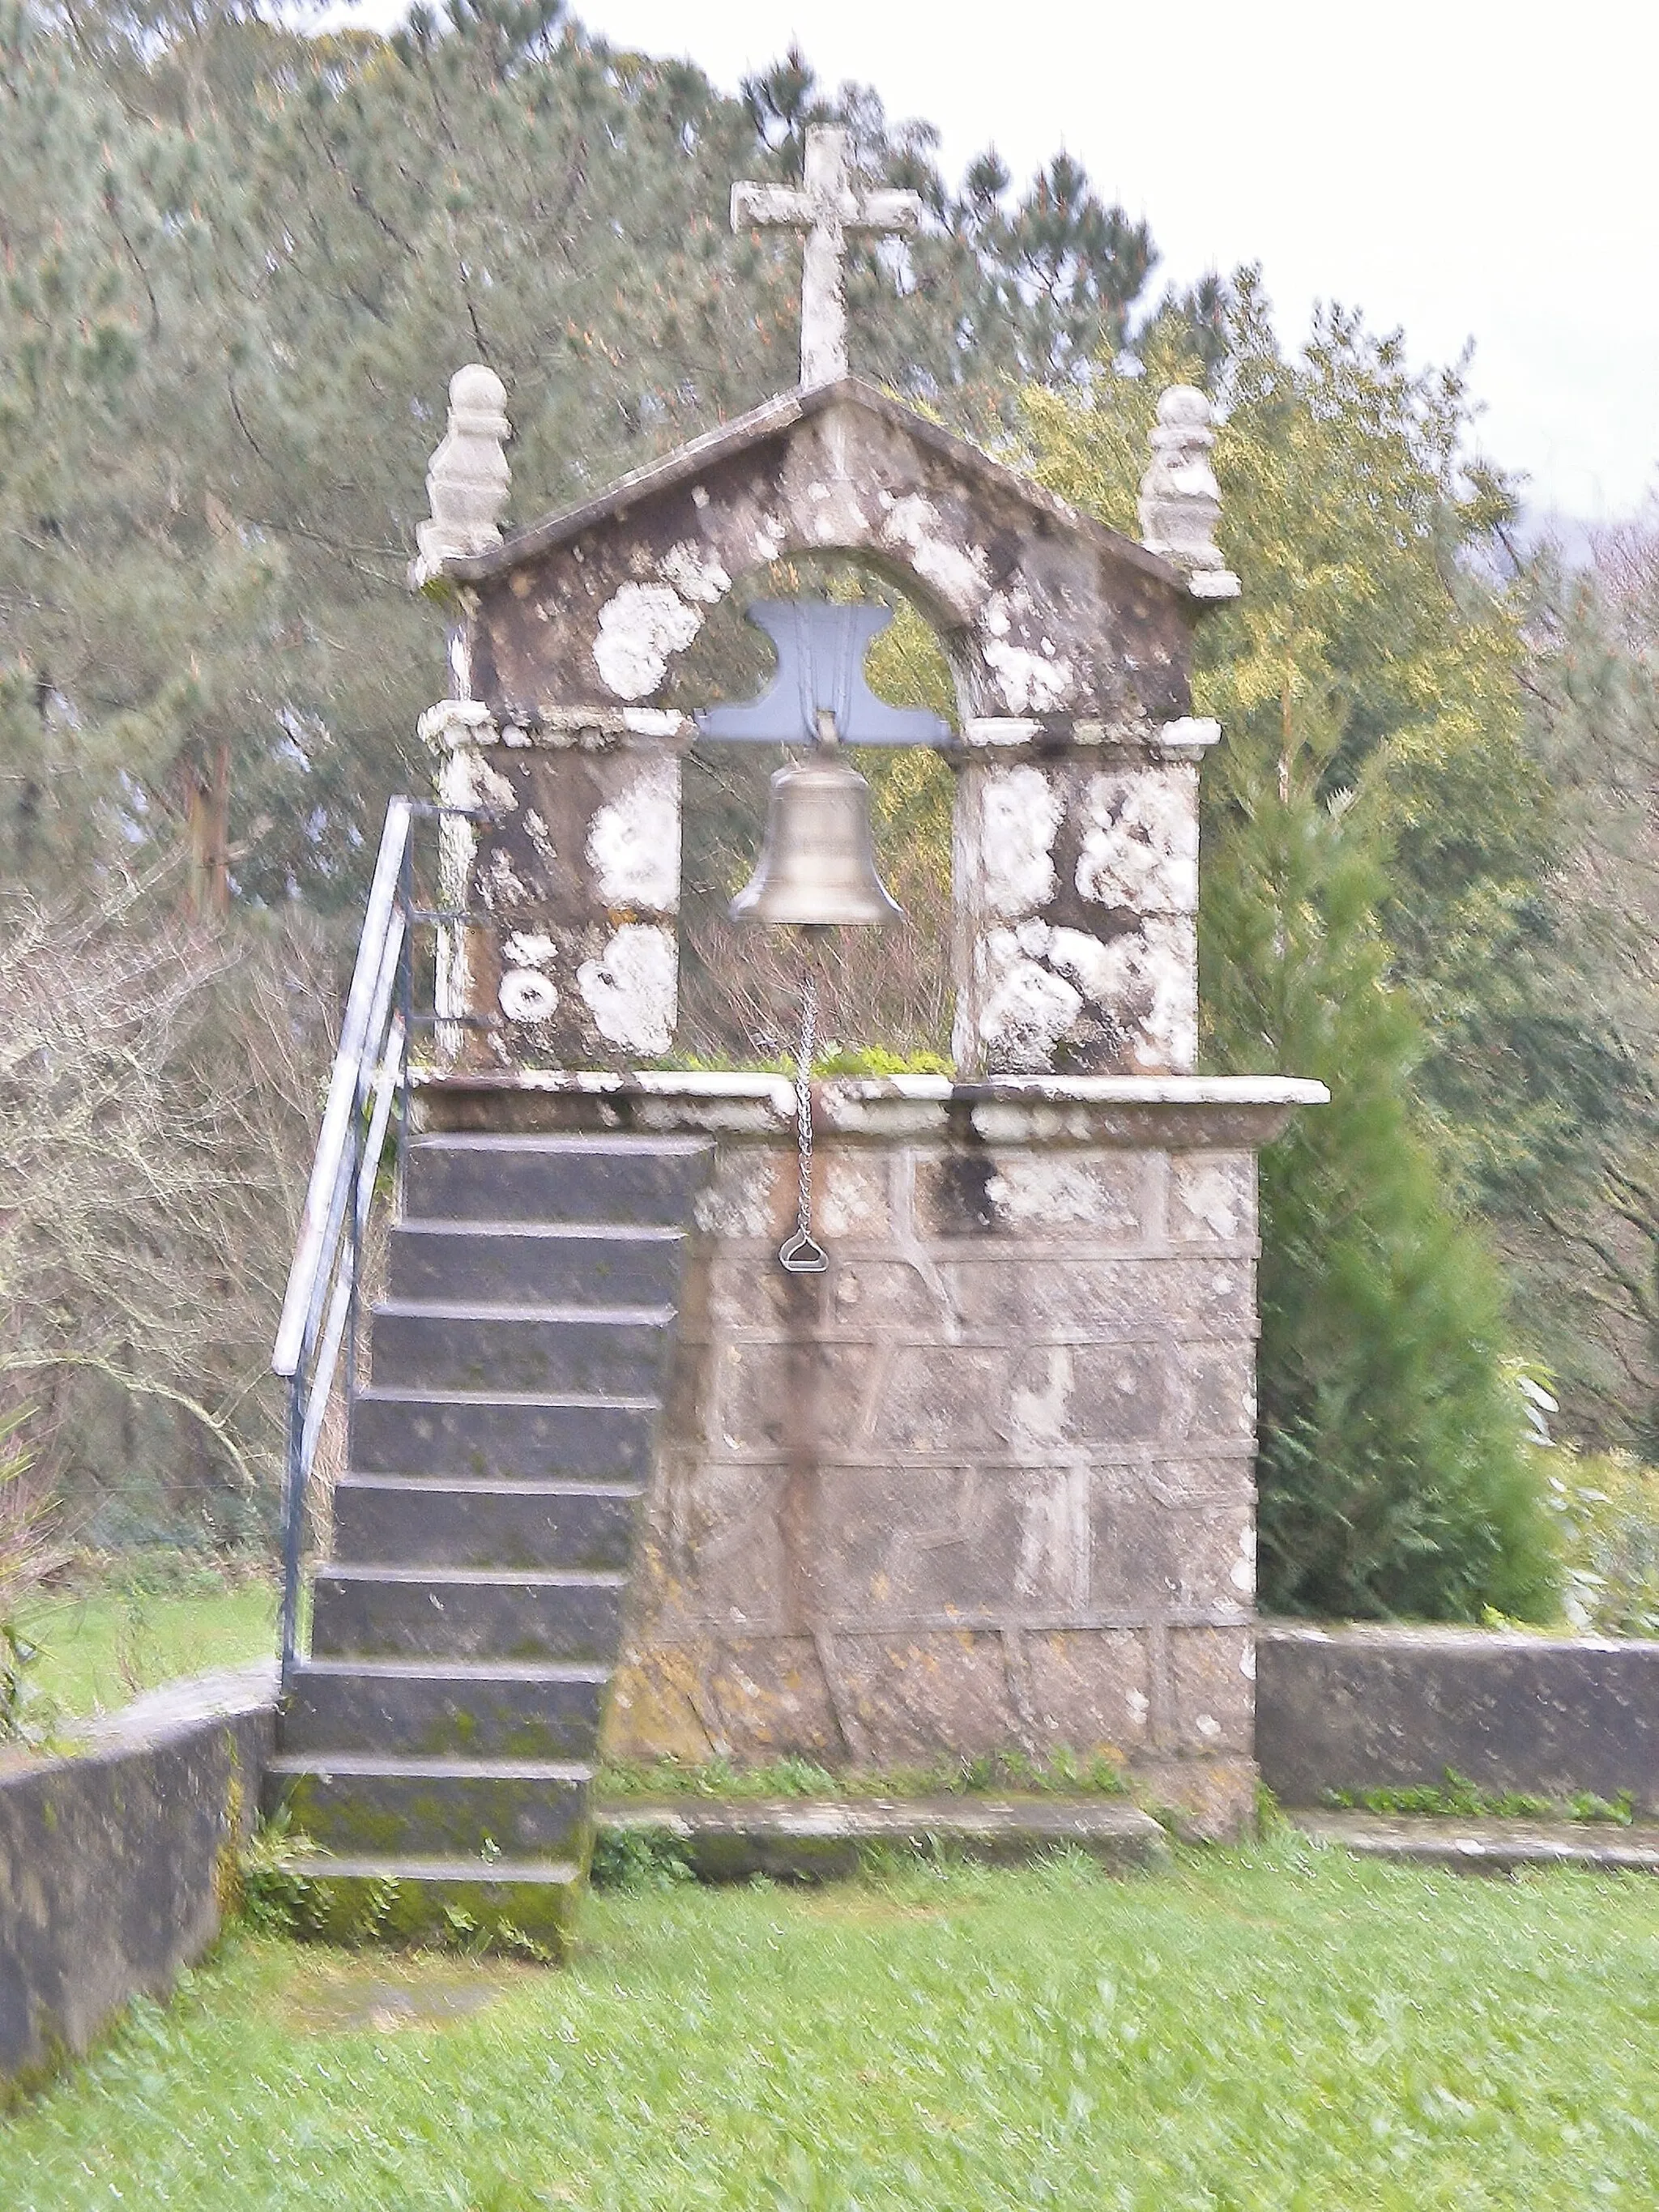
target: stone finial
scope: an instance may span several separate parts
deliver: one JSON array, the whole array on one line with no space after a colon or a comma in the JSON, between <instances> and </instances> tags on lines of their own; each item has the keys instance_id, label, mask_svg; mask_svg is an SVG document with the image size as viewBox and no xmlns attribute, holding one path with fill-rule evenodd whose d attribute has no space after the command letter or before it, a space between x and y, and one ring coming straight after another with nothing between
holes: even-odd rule
<instances>
[{"instance_id":1,"label":"stone finial","mask_svg":"<svg viewBox=\"0 0 1659 2212\"><path fill-rule=\"evenodd\" d=\"M1138 508L1144 545L1186 571L1191 592L1204 599L1227 599L1238 594L1238 579L1227 571L1213 538L1221 507L1219 490L1209 457L1215 439L1208 397L1194 387L1176 385L1165 390L1158 401L1157 424L1151 434L1152 460L1141 482Z\"/></svg>"},{"instance_id":2,"label":"stone finial","mask_svg":"<svg viewBox=\"0 0 1659 2212\"><path fill-rule=\"evenodd\" d=\"M450 381L447 433L431 457L426 477L431 514L417 529L418 556L410 569L410 587L419 589L439 574L447 558L483 552L501 541L500 524L512 480L502 446L511 434L501 380L488 367L476 362L459 369Z\"/></svg>"}]
</instances>

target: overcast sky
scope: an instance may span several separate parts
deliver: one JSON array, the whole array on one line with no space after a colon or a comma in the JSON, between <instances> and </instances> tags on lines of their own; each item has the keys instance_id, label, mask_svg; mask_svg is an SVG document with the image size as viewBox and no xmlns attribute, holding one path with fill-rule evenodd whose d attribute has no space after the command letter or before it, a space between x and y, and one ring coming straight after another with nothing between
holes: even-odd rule
<instances>
[{"instance_id":1,"label":"overcast sky","mask_svg":"<svg viewBox=\"0 0 1659 2212\"><path fill-rule=\"evenodd\" d=\"M1391 0L1385 6L1333 0L577 0L580 19L613 42L690 57L727 90L798 40L823 79L873 83L892 117L925 116L942 130L945 170L953 183L972 154L994 143L1021 179L1061 144L1084 162L1102 194L1148 220L1164 260L1155 283L1259 260L1285 335L1300 335L1316 298L1360 307L1376 328L1403 327L1414 360L1445 362L1474 340L1473 388L1485 405L1478 441L1497 460L1530 477L1529 505L1589 520L1628 513L1659 480L1659 7L1607 0ZM397 0L370 0L357 18L384 21Z\"/></svg>"}]
</instances>

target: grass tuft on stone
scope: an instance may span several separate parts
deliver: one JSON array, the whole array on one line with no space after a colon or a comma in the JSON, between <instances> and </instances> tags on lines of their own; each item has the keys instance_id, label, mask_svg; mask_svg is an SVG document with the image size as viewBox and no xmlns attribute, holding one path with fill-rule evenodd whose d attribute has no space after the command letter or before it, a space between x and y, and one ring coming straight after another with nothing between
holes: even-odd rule
<instances>
[{"instance_id":1,"label":"grass tuft on stone","mask_svg":"<svg viewBox=\"0 0 1659 2212\"><path fill-rule=\"evenodd\" d=\"M1011 1748L970 1759L943 1759L925 1766L828 1769L806 1758L787 1757L765 1765L740 1766L721 1759L696 1764L667 1758L649 1761L607 1761L594 1781L597 1799L696 1797L718 1802L742 1802L769 1799L914 1799L957 1796L1127 1796L1128 1784L1123 1763L1103 1752L1079 1755L1062 1747L1036 1760Z\"/></svg>"}]
</instances>

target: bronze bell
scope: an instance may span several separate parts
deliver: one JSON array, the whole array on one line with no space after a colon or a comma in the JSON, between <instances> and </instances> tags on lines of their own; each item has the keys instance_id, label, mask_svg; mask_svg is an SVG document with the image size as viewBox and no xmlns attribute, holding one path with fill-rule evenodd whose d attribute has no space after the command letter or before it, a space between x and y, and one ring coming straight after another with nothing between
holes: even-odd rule
<instances>
[{"instance_id":1,"label":"bronze bell","mask_svg":"<svg viewBox=\"0 0 1659 2212\"><path fill-rule=\"evenodd\" d=\"M730 903L731 918L775 925L812 926L885 923L903 916L879 879L875 863L868 784L838 753L830 727L818 750L808 760L785 767L772 775L767 824L760 860L750 883Z\"/></svg>"}]
</instances>

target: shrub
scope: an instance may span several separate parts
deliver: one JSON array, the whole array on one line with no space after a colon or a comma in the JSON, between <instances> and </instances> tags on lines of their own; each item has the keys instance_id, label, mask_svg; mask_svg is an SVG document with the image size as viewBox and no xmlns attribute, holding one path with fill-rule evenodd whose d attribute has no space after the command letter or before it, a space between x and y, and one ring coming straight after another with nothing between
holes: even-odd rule
<instances>
[{"instance_id":1,"label":"shrub","mask_svg":"<svg viewBox=\"0 0 1659 2212\"><path fill-rule=\"evenodd\" d=\"M1547 1491L1555 1524L1564 1572L1564 1610L1570 1623L1582 1632L1637 1637L1659 1637L1659 1470L1621 1451L1582 1455L1566 1446L1542 1454Z\"/></svg>"}]
</instances>

